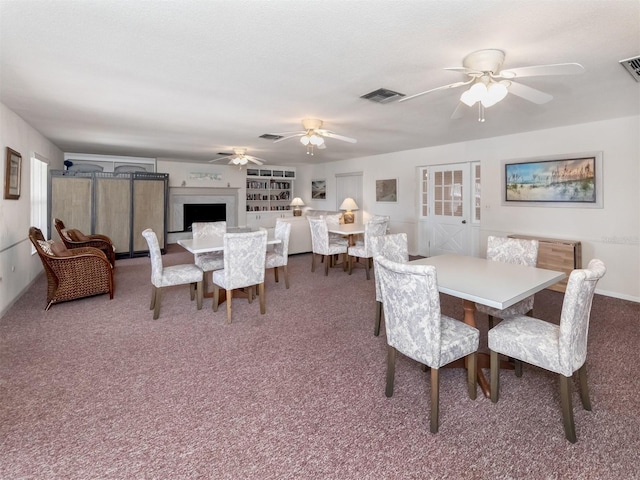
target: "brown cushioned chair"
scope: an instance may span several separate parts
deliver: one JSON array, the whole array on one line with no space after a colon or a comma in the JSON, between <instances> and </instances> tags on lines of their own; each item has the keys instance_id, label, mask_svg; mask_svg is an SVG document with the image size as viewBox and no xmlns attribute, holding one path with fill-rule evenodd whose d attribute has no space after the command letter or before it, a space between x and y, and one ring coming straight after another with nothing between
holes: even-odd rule
<instances>
[{"instance_id":1,"label":"brown cushioned chair","mask_svg":"<svg viewBox=\"0 0 640 480\"><path fill-rule=\"evenodd\" d=\"M67 229L63 221L56 218L54 221L55 227L62 241L68 249L84 247L92 247L97 248L104 252L111 265L115 267L115 248L110 238L106 235L96 234L86 235L76 229Z\"/></svg>"},{"instance_id":2,"label":"brown cushioned chair","mask_svg":"<svg viewBox=\"0 0 640 480\"><path fill-rule=\"evenodd\" d=\"M61 242L46 241L40 229L32 226L29 230L29 237L40 257L48 280L46 311L50 308L52 304L80 298L108 293L113 300L114 289L113 268L103 251L93 247L84 247L69 249Z\"/></svg>"}]
</instances>

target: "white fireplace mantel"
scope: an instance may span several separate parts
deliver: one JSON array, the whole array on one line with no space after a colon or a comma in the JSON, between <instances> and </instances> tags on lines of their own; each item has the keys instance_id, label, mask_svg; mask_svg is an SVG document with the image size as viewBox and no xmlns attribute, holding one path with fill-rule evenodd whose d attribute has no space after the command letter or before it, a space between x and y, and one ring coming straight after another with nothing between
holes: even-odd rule
<instances>
[{"instance_id":1,"label":"white fireplace mantel","mask_svg":"<svg viewBox=\"0 0 640 480\"><path fill-rule=\"evenodd\" d=\"M168 239L169 243L175 243L178 239L191 237L191 233L187 232L179 232L183 227L183 206L186 204L205 204L207 203L226 204L226 219L228 227L233 227L238 226L238 188L193 187L169 187L169 198Z\"/></svg>"}]
</instances>

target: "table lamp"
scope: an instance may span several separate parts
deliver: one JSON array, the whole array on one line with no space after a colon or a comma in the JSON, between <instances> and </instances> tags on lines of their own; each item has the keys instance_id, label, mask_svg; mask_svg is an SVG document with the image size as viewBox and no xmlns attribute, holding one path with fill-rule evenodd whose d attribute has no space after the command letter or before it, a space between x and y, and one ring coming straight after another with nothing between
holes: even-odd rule
<instances>
[{"instance_id":1,"label":"table lamp","mask_svg":"<svg viewBox=\"0 0 640 480\"><path fill-rule=\"evenodd\" d=\"M343 215L345 225L346 224L354 223L354 217L353 210L357 210L360 209L352 197L346 197L339 208L341 210L347 210Z\"/></svg>"},{"instance_id":2,"label":"table lamp","mask_svg":"<svg viewBox=\"0 0 640 480\"><path fill-rule=\"evenodd\" d=\"M302 201L300 197L295 197L292 201L290 205L294 207L293 214L293 216L301 216L301 209L300 207L305 205L303 201Z\"/></svg>"}]
</instances>

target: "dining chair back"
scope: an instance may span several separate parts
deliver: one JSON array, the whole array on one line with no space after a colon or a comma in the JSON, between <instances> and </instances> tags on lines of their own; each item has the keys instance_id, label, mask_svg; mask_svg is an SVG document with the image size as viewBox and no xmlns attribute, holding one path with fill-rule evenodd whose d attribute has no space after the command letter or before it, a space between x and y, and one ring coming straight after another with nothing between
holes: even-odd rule
<instances>
[{"instance_id":1,"label":"dining chair back","mask_svg":"<svg viewBox=\"0 0 640 480\"><path fill-rule=\"evenodd\" d=\"M587 383L586 368L587 342L591 308L597 282L604 276L606 269L602 260L594 259L589 262L587 269L574 269L569 277L562 307L559 325L527 316L509 316L488 332L488 344L490 351L491 375L491 399L495 404L499 397L499 376L498 353L559 374L561 401L565 436L570 442L575 443L576 437L571 396L571 378L577 370L579 374L580 394L583 406L587 410L591 410Z\"/></svg>"},{"instance_id":2,"label":"dining chair back","mask_svg":"<svg viewBox=\"0 0 640 480\"><path fill-rule=\"evenodd\" d=\"M262 229L254 232L228 233L224 234L224 269L213 271L212 276L214 291L213 310L217 313L220 297L220 287L226 291L227 314L227 324L232 322L232 312L231 308L234 289L248 288L249 304L253 298L253 288L257 285L259 290L260 306L261 315L265 313L266 309L264 285L265 265L267 241L267 231Z\"/></svg>"},{"instance_id":3,"label":"dining chair back","mask_svg":"<svg viewBox=\"0 0 640 480\"><path fill-rule=\"evenodd\" d=\"M371 242L371 249L374 257L380 255L385 258L394 262L401 263L409 262L407 233L399 233L397 234L390 234L372 237ZM382 300L379 278L374 267L374 278L376 290L376 309L374 327L374 335L379 336L381 324L381 320L383 315Z\"/></svg>"},{"instance_id":4,"label":"dining chair back","mask_svg":"<svg viewBox=\"0 0 640 480\"><path fill-rule=\"evenodd\" d=\"M364 264L366 272L366 276L367 280L370 279L370 269L373 257L372 239L386 234L388 227L388 220L384 218L380 217L378 218L373 218L364 225L364 238L362 243L351 246L348 249L349 263L349 274L351 275L355 258L361 258L365 260Z\"/></svg>"},{"instance_id":5,"label":"dining chair back","mask_svg":"<svg viewBox=\"0 0 640 480\"><path fill-rule=\"evenodd\" d=\"M278 243L273 246L273 250L267 252L265 260L265 268L269 269L273 268L275 281L279 282L278 273L278 268L283 267L286 288L289 289L288 260L288 248L291 229L291 223L278 219L277 218L274 233L274 237L280 240L280 243Z\"/></svg>"},{"instance_id":6,"label":"dining chair back","mask_svg":"<svg viewBox=\"0 0 640 480\"><path fill-rule=\"evenodd\" d=\"M531 240L492 236L487 237L487 249L486 258L490 260L506 263L517 264L532 267L536 267L538 254L539 244L538 240ZM534 294L503 310L476 303L476 310L488 315L489 328L493 328L494 324L494 318L503 318L513 315L531 315L533 310L534 300Z\"/></svg>"},{"instance_id":7,"label":"dining chair back","mask_svg":"<svg viewBox=\"0 0 640 480\"><path fill-rule=\"evenodd\" d=\"M476 353L479 342L479 330L462 322L441 314L436 268L429 265L416 265L394 262L379 255L375 257L375 273L379 276L385 315L387 343L387 378L385 395L390 398L393 394L396 357L397 351L431 368L431 401L430 432L437 433L439 425L439 368L456 360L466 357L468 373L467 384L469 398L476 399Z\"/></svg>"},{"instance_id":8,"label":"dining chair back","mask_svg":"<svg viewBox=\"0 0 640 480\"><path fill-rule=\"evenodd\" d=\"M312 262L311 271L315 272L315 261L316 255L321 255L325 264L325 276L328 275L328 270L331 260L331 256L341 254L343 255L343 269L345 269L347 264L346 256L348 249L347 242L341 243L336 243L330 242L327 222L323 217L307 217L309 222L312 244Z\"/></svg>"},{"instance_id":9,"label":"dining chair back","mask_svg":"<svg viewBox=\"0 0 640 480\"><path fill-rule=\"evenodd\" d=\"M146 240L149 248L149 254L151 261L151 273L152 293L150 305L150 309L154 310L153 320L157 319L159 316L162 292L162 288L166 287L186 284L190 284L190 289L191 301L197 296L197 308L199 311L202 307L203 287L203 273L202 269L193 264L174 265L165 267L163 265L162 256L157 237L154 231L148 228L143 231L142 234Z\"/></svg>"}]
</instances>

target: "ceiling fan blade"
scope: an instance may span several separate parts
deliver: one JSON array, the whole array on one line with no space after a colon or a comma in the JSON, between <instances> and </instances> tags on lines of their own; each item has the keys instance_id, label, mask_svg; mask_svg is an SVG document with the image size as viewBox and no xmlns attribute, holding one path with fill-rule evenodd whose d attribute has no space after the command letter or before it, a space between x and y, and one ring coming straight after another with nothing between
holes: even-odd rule
<instances>
[{"instance_id":1,"label":"ceiling fan blade","mask_svg":"<svg viewBox=\"0 0 640 480\"><path fill-rule=\"evenodd\" d=\"M274 140L274 143L282 142L283 141L291 138L298 137L302 136L306 134L306 132L296 132L295 134L291 134L287 136L282 136L284 137L276 140Z\"/></svg>"},{"instance_id":2,"label":"ceiling fan blade","mask_svg":"<svg viewBox=\"0 0 640 480\"><path fill-rule=\"evenodd\" d=\"M467 75L480 76L484 73L480 71L472 69L465 67L462 66L458 67L448 67L444 68L444 70L457 72L467 74Z\"/></svg>"},{"instance_id":3,"label":"ceiling fan blade","mask_svg":"<svg viewBox=\"0 0 640 480\"><path fill-rule=\"evenodd\" d=\"M252 162L258 165L263 165L264 163L264 161L263 160L256 157L250 156L246 156L247 159Z\"/></svg>"},{"instance_id":4,"label":"ceiling fan blade","mask_svg":"<svg viewBox=\"0 0 640 480\"><path fill-rule=\"evenodd\" d=\"M227 159L230 157L226 156L223 156L225 157L218 157L208 161L208 163L213 163L218 161Z\"/></svg>"},{"instance_id":5,"label":"ceiling fan blade","mask_svg":"<svg viewBox=\"0 0 640 480\"><path fill-rule=\"evenodd\" d=\"M576 63L563 63L561 64L554 64L533 66L510 69L500 71L496 76L508 79L515 78L519 78L536 76L559 75L569 75L580 74L585 71L584 67L580 64Z\"/></svg>"},{"instance_id":6,"label":"ceiling fan blade","mask_svg":"<svg viewBox=\"0 0 640 480\"><path fill-rule=\"evenodd\" d=\"M462 81L439 87L425 91L400 99L399 102L403 102L417 97L428 93L440 90L450 89L469 84L475 80L475 78L470 79L472 80L462 82Z\"/></svg>"},{"instance_id":7,"label":"ceiling fan blade","mask_svg":"<svg viewBox=\"0 0 640 480\"><path fill-rule=\"evenodd\" d=\"M340 140L351 143L357 143L356 139L340 135L328 130L316 130L316 132L322 136L335 139Z\"/></svg>"},{"instance_id":8,"label":"ceiling fan blade","mask_svg":"<svg viewBox=\"0 0 640 480\"><path fill-rule=\"evenodd\" d=\"M509 92L524 99L532 102L538 104L543 104L548 102L553 99L553 96L544 92L516 82L510 82L508 89Z\"/></svg>"}]
</instances>

